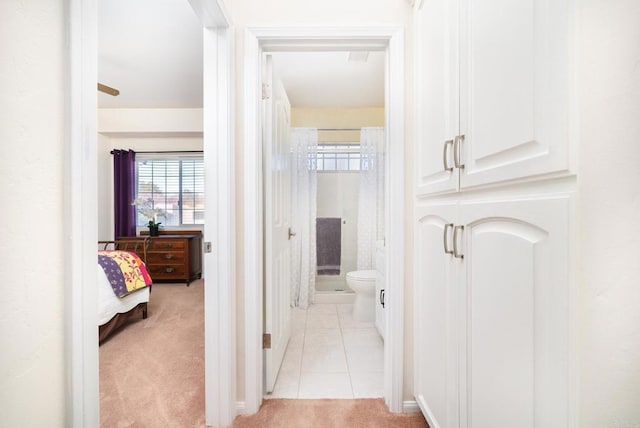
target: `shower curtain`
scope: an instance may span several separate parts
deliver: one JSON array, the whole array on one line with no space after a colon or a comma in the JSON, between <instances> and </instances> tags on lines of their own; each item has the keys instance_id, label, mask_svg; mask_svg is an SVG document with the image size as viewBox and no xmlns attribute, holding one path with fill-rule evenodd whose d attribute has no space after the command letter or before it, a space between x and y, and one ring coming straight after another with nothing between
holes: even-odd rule
<instances>
[{"instance_id":1,"label":"shower curtain","mask_svg":"<svg viewBox=\"0 0 640 428\"><path fill-rule=\"evenodd\" d=\"M375 269L376 240L384 239L384 128L377 127L362 128L360 138L361 162L358 213L358 240L357 245L358 251L357 266L358 270L364 270Z\"/></svg>"},{"instance_id":2,"label":"shower curtain","mask_svg":"<svg viewBox=\"0 0 640 428\"><path fill-rule=\"evenodd\" d=\"M291 216L292 228L296 235L292 238L291 276L291 306L306 309L313 301L315 290L316 266L316 235L315 231L317 198L317 155L318 137L317 128L291 128L292 161L291 168L292 173L291 186Z\"/></svg>"}]
</instances>

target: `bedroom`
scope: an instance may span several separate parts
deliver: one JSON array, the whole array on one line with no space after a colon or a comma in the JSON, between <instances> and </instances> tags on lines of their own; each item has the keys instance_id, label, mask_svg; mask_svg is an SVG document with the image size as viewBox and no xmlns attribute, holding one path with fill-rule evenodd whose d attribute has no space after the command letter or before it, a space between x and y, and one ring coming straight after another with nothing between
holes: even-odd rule
<instances>
[{"instance_id":1,"label":"bedroom","mask_svg":"<svg viewBox=\"0 0 640 428\"><path fill-rule=\"evenodd\" d=\"M98 3L98 78L101 83L119 90L118 96L98 92L98 237L101 242L148 233L150 198L162 235L144 243L147 267L154 283L148 296L148 316L144 319L134 311L125 323L103 339L101 323L100 362L100 413L102 426L116 426L121 420L121 415L129 413L131 421L143 421L157 426L170 424L179 414L185 424L195 423L187 418L204 414L204 288L202 270L203 201L204 197L202 118L202 40L200 23L186 2L155 3L158 14L144 13L151 6L144 2L111 1ZM114 183L115 162L130 163L131 152L135 152L134 176L127 179L128 193ZM134 394L144 397L157 397L142 408L118 397ZM140 204L134 207L119 201L131 200L131 190ZM125 299L142 299L142 290L130 294ZM150 50L149 45L164 46L164 51ZM152 385L147 381L164 372ZM124 173L118 173L119 181L124 184ZM196 400L182 400L175 397L192 397ZM128 360L137 361L136 365L122 363Z\"/></svg>"}]
</instances>

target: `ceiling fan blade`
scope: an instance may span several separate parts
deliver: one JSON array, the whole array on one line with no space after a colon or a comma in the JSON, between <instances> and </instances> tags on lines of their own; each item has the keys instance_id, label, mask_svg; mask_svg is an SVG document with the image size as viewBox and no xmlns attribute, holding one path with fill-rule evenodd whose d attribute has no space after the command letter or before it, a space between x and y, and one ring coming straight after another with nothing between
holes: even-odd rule
<instances>
[{"instance_id":1,"label":"ceiling fan blade","mask_svg":"<svg viewBox=\"0 0 640 428\"><path fill-rule=\"evenodd\" d=\"M114 96L118 96L120 93L120 91L114 88L105 85L98 82L97 87L98 91Z\"/></svg>"}]
</instances>

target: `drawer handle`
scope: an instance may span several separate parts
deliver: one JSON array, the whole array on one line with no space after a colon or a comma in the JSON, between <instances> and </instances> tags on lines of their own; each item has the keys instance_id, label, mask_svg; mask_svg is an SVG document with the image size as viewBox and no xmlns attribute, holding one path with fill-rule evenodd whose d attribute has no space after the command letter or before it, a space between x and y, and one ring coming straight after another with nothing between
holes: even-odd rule
<instances>
[{"instance_id":1,"label":"drawer handle","mask_svg":"<svg viewBox=\"0 0 640 428\"><path fill-rule=\"evenodd\" d=\"M454 140L446 140L443 149L443 162L444 170L449 172L453 171L453 167L449 165L447 153L448 153L448 147L454 145Z\"/></svg>"},{"instance_id":2,"label":"drawer handle","mask_svg":"<svg viewBox=\"0 0 640 428\"><path fill-rule=\"evenodd\" d=\"M461 154L461 144L464 140L465 136L464 135L460 135L455 137L454 142L453 153L454 151L454 164L456 168L463 169L465 168L465 164L460 162L462 161L460 160Z\"/></svg>"},{"instance_id":3,"label":"drawer handle","mask_svg":"<svg viewBox=\"0 0 640 428\"><path fill-rule=\"evenodd\" d=\"M172 267L171 267L167 267L165 270L166 273L171 273L176 269Z\"/></svg>"},{"instance_id":4,"label":"drawer handle","mask_svg":"<svg viewBox=\"0 0 640 428\"><path fill-rule=\"evenodd\" d=\"M449 223L444 225L443 237L443 241L444 249L445 254L454 254L454 250L449 250L448 245L448 238L449 234L448 233L448 229L454 227L454 223Z\"/></svg>"},{"instance_id":5,"label":"drawer handle","mask_svg":"<svg viewBox=\"0 0 640 428\"><path fill-rule=\"evenodd\" d=\"M166 243L162 245L164 246L162 247L167 248L173 248L173 244L171 243Z\"/></svg>"},{"instance_id":6,"label":"drawer handle","mask_svg":"<svg viewBox=\"0 0 640 428\"><path fill-rule=\"evenodd\" d=\"M464 225L454 226L453 237L453 254L455 258L463 259L464 255L458 251L458 231L464 231Z\"/></svg>"},{"instance_id":7,"label":"drawer handle","mask_svg":"<svg viewBox=\"0 0 640 428\"><path fill-rule=\"evenodd\" d=\"M173 258L174 256L171 254L164 254L164 259L169 260Z\"/></svg>"}]
</instances>

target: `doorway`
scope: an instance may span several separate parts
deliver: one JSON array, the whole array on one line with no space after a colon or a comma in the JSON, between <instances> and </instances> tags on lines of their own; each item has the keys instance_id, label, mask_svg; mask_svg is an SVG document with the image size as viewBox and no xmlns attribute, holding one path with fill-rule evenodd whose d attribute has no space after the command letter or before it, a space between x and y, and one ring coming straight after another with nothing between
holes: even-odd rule
<instances>
[{"instance_id":1,"label":"doorway","mask_svg":"<svg viewBox=\"0 0 640 428\"><path fill-rule=\"evenodd\" d=\"M388 333L385 341L383 390L386 404L392 412L402 412L403 342L403 226L404 187L403 182L404 135L403 96L404 65L402 31L397 29L310 29L249 29L245 34L245 57L253 60L245 62L245 81L247 89L245 96L245 153L254 153L244 159L245 207L244 255L245 261L245 352L247 357L245 369L246 413L257 412L263 397L263 326L262 313L265 297L263 293L264 259L263 177L264 152L261 146L260 112L262 73L261 59L264 53L300 51L314 52L351 51L379 51L385 54L385 101L384 126L386 130L385 151L388 155L385 162L385 192L388 196L384 209L387 257L384 264L387 308L384 321Z\"/></svg>"},{"instance_id":2,"label":"doorway","mask_svg":"<svg viewBox=\"0 0 640 428\"><path fill-rule=\"evenodd\" d=\"M384 364L383 307L375 296L382 295L384 252L383 208L384 202L385 51L338 52L283 52L265 53L263 74L268 88L263 104L265 239L265 333L269 335L271 348L265 350L265 398L382 398ZM367 280L350 278L365 274L372 277Z\"/></svg>"},{"instance_id":3,"label":"doorway","mask_svg":"<svg viewBox=\"0 0 640 428\"><path fill-rule=\"evenodd\" d=\"M70 138L66 193L68 197L68 233L71 238L66 246L70 254L67 277L70 284L66 292L66 365L69 381L66 397L68 422L72 426L99 426L98 364L96 326L97 291L85 285L96 283L95 253L97 238L97 173L96 137L99 131L96 122L97 42L97 0L71 1L68 12L69 22L69 132ZM235 226L233 218L233 158L231 96L231 62L232 40L228 17L220 0L189 0L203 27L203 76L203 127L207 188L206 205L228 207L215 214L212 209L206 212L204 241L215 241L217 251L205 254L203 260L208 287L205 293L205 411L207 425L229 425L236 414L235 379L235 314L231 308L235 306L232 231ZM220 356L211 349L225 349L229 351Z\"/></svg>"}]
</instances>

